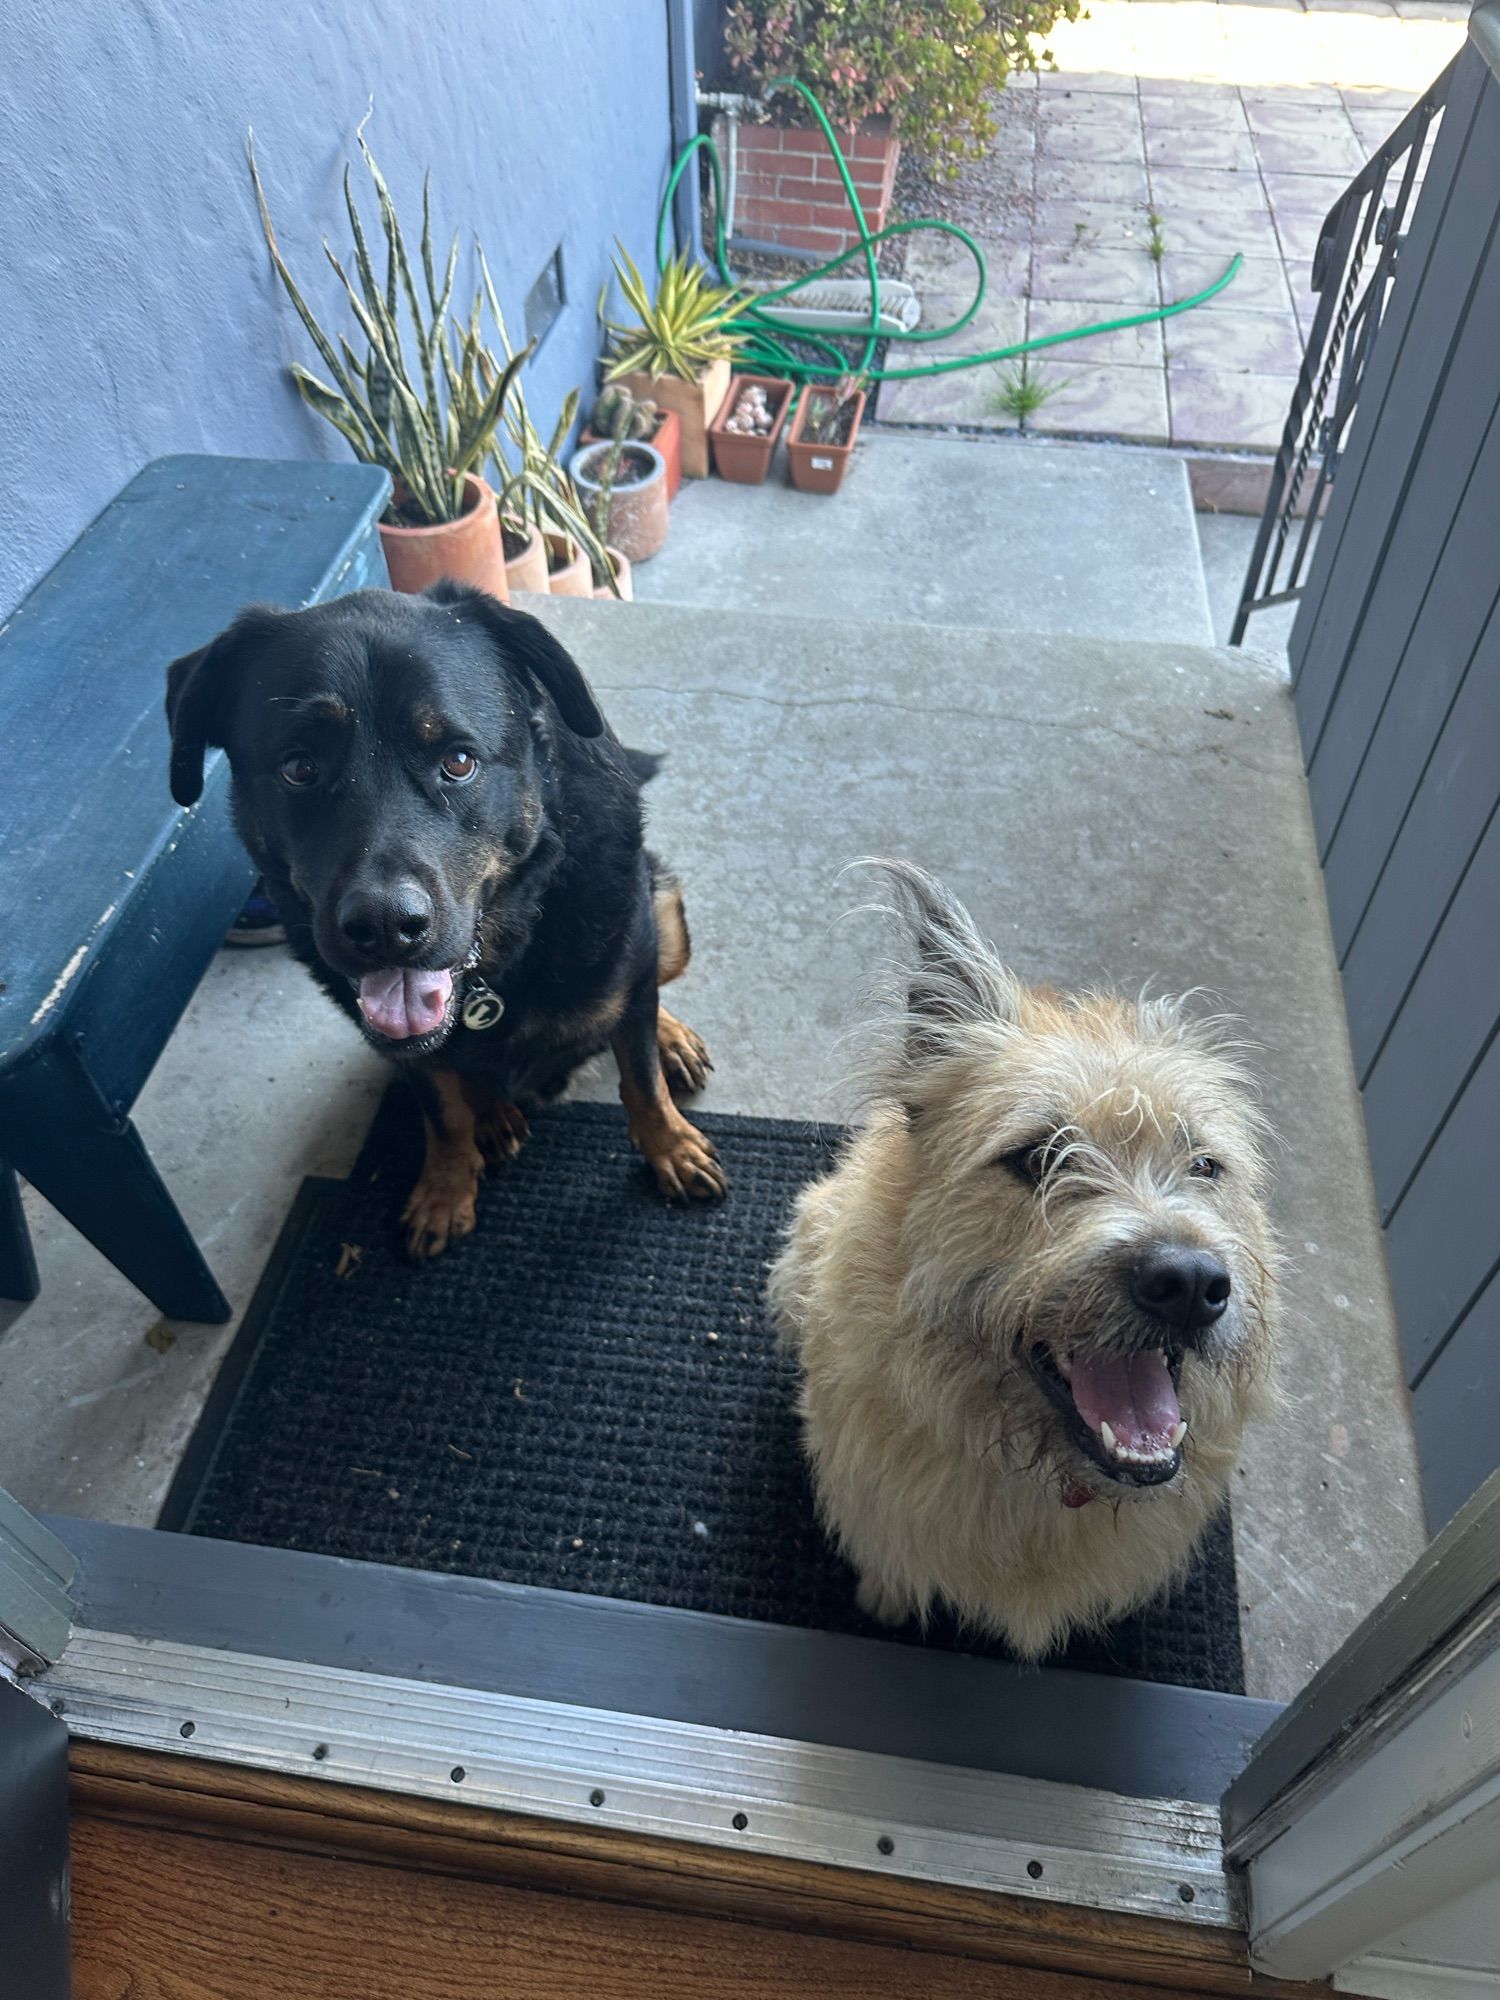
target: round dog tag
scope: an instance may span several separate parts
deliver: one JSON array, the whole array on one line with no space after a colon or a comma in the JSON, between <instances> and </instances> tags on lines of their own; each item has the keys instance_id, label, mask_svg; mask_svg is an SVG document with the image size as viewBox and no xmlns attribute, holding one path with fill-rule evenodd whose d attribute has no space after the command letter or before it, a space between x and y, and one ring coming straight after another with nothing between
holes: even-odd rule
<instances>
[{"instance_id":1,"label":"round dog tag","mask_svg":"<svg viewBox=\"0 0 1500 2000\"><path fill-rule=\"evenodd\" d=\"M461 1016L464 1026L472 1031L481 1032L493 1027L504 1014L504 1002L481 981L473 981L464 1001Z\"/></svg>"}]
</instances>

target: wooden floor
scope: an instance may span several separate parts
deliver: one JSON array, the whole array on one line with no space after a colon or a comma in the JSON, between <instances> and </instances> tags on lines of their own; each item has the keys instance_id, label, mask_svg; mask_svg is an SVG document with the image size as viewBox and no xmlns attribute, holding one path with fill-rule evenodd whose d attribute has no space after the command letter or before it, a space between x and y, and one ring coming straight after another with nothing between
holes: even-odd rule
<instances>
[{"instance_id":1,"label":"wooden floor","mask_svg":"<svg viewBox=\"0 0 1500 2000\"><path fill-rule=\"evenodd\" d=\"M76 1744L73 1755L73 1880L76 2000L496 2000L717 2000L717 1996L817 1994L819 2000L916 2000L916 1996L984 1996L990 2000L1144 2000L1147 1993L1273 1995L1319 1991L1252 1979L1237 1934L1096 1913L481 1811L179 1758Z\"/></svg>"}]
</instances>

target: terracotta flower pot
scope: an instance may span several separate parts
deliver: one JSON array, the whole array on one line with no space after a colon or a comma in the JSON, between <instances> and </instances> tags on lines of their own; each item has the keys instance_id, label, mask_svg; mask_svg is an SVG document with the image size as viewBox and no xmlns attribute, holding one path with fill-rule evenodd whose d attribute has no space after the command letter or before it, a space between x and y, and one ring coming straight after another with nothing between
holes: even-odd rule
<instances>
[{"instance_id":1,"label":"terracotta flower pot","mask_svg":"<svg viewBox=\"0 0 1500 2000\"><path fill-rule=\"evenodd\" d=\"M610 499L606 530L614 543L634 562L647 560L660 549L669 529L665 466L660 454L650 445L638 442L624 444ZM610 440L584 446L570 460L569 471L590 521L599 533L603 499L602 479L615 445Z\"/></svg>"},{"instance_id":2,"label":"terracotta flower pot","mask_svg":"<svg viewBox=\"0 0 1500 2000\"><path fill-rule=\"evenodd\" d=\"M615 547L607 544L606 553L610 558L618 591L618 601L633 602L633 588L631 564L629 559ZM616 593L606 584L595 584L593 594L596 599L607 600L615 599Z\"/></svg>"},{"instance_id":3,"label":"terracotta flower pot","mask_svg":"<svg viewBox=\"0 0 1500 2000\"><path fill-rule=\"evenodd\" d=\"M483 478L471 473L465 475L465 488L471 502L462 516L454 522L412 527L379 523L379 534L393 590L415 595L445 577L484 590L504 602L510 601L496 497ZM392 503L400 505L405 495L398 485Z\"/></svg>"},{"instance_id":4,"label":"terracotta flower pot","mask_svg":"<svg viewBox=\"0 0 1500 2000\"><path fill-rule=\"evenodd\" d=\"M682 477L682 431L680 418L676 409L661 409L655 431L648 440L662 456L666 470L667 497L670 504L680 489ZM603 441L599 433L586 426L580 434L579 447Z\"/></svg>"},{"instance_id":5,"label":"terracotta flower pot","mask_svg":"<svg viewBox=\"0 0 1500 2000\"><path fill-rule=\"evenodd\" d=\"M592 567L583 548L564 535L547 532L544 537L548 558L549 577L548 586L550 593L563 596L589 597L593 595Z\"/></svg>"},{"instance_id":6,"label":"terracotta flower pot","mask_svg":"<svg viewBox=\"0 0 1500 2000\"><path fill-rule=\"evenodd\" d=\"M517 554L507 554L505 567L510 591L548 594L549 586L547 552L541 534L533 524L526 524L527 541ZM502 524L502 541L506 540L511 533L519 533L519 523L512 529Z\"/></svg>"},{"instance_id":7,"label":"terracotta flower pot","mask_svg":"<svg viewBox=\"0 0 1500 2000\"><path fill-rule=\"evenodd\" d=\"M681 471L688 478L708 477L710 462L707 432L724 399L730 380L730 362L726 357L713 361L698 379L690 382L671 376L653 377L643 371L635 371L618 378L636 397L650 398L661 408L676 411L681 429Z\"/></svg>"},{"instance_id":8,"label":"terracotta flower pot","mask_svg":"<svg viewBox=\"0 0 1500 2000\"><path fill-rule=\"evenodd\" d=\"M856 392L847 435L841 443L823 444L805 439L804 432L813 403L821 393L810 386L804 390L787 435L787 455L791 483L799 490L830 495L841 487L857 439L866 399L863 391Z\"/></svg>"},{"instance_id":9,"label":"terracotta flower pot","mask_svg":"<svg viewBox=\"0 0 1500 2000\"><path fill-rule=\"evenodd\" d=\"M721 478L738 483L760 484L767 476L793 391L790 382L771 377L735 374L731 378L729 392L709 432L715 469ZM737 434L725 429L745 388L757 385L763 388L774 415L770 433L760 436Z\"/></svg>"}]
</instances>

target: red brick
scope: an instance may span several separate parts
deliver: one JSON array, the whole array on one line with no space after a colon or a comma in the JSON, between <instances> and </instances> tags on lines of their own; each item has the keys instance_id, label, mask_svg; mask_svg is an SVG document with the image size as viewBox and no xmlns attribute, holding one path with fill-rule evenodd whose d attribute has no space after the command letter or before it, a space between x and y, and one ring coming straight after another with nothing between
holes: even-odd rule
<instances>
[{"instance_id":1,"label":"red brick","mask_svg":"<svg viewBox=\"0 0 1500 2000\"><path fill-rule=\"evenodd\" d=\"M826 150L826 142L820 129L793 127L771 128L777 131L784 150L795 152L815 152ZM757 132L768 129L758 127Z\"/></svg>"},{"instance_id":2,"label":"red brick","mask_svg":"<svg viewBox=\"0 0 1500 2000\"><path fill-rule=\"evenodd\" d=\"M826 190L822 183L810 178L799 178L783 175L777 184L777 198L787 201L809 204L816 204L826 201Z\"/></svg>"}]
</instances>

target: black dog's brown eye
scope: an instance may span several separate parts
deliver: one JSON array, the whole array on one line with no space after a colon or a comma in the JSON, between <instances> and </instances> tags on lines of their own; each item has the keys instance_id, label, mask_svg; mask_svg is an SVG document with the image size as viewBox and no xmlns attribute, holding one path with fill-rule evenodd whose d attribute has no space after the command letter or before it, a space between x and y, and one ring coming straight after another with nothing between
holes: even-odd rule
<instances>
[{"instance_id":1,"label":"black dog's brown eye","mask_svg":"<svg viewBox=\"0 0 1500 2000\"><path fill-rule=\"evenodd\" d=\"M1205 1154L1194 1156L1189 1165L1188 1170L1189 1176L1214 1181L1221 1177L1222 1171L1221 1164L1215 1159Z\"/></svg>"},{"instance_id":2,"label":"black dog's brown eye","mask_svg":"<svg viewBox=\"0 0 1500 2000\"><path fill-rule=\"evenodd\" d=\"M278 768L278 775L285 784L294 789L304 789L316 784L320 774L318 765L313 759L301 753L293 753L282 760Z\"/></svg>"},{"instance_id":3,"label":"black dog's brown eye","mask_svg":"<svg viewBox=\"0 0 1500 2000\"><path fill-rule=\"evenodd\" d=\"M478 759L471 751L464 749L449 751L442 761L441 770L444 778L453 783L464 783L473 778L479 767Z\"/></svg>"}]
</instances>

